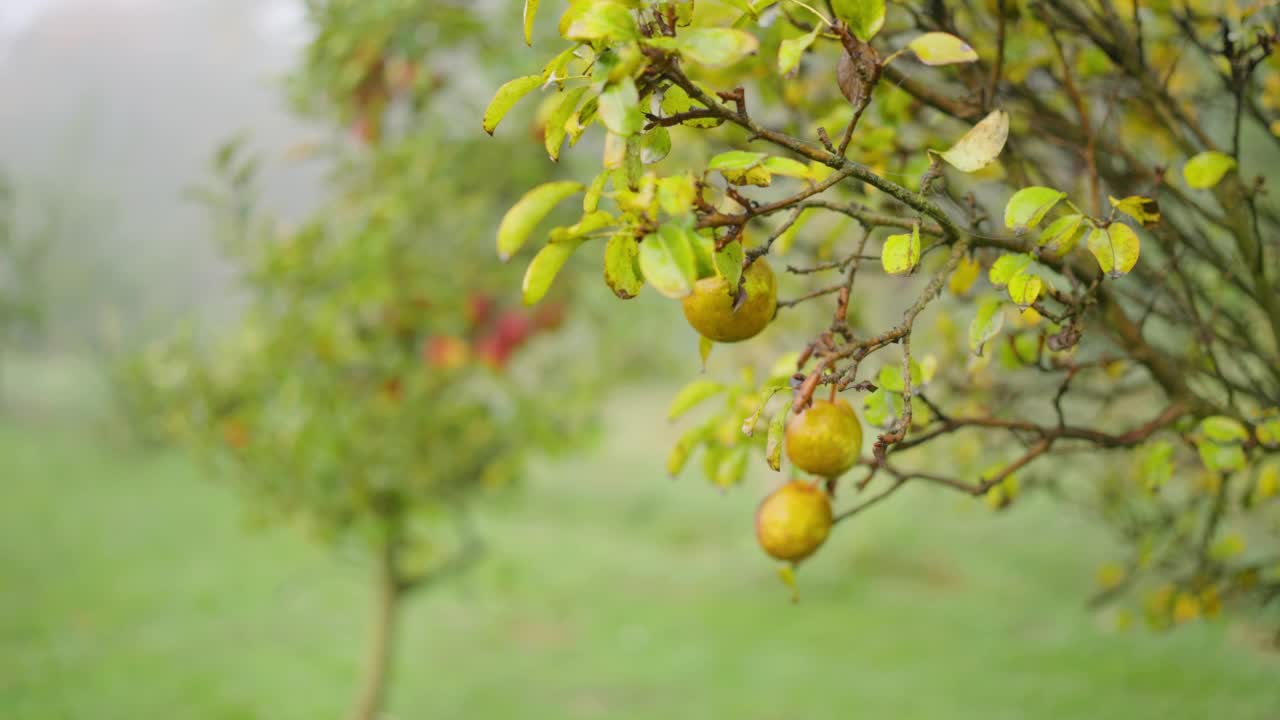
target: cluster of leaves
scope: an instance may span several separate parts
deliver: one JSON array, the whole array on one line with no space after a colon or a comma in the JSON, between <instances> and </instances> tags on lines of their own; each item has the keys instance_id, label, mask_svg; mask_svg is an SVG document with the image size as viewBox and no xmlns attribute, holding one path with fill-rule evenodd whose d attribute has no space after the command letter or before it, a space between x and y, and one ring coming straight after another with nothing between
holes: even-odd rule
<instances>
[{"instance_id":1,"label":"cluster of leaves","mask_svg":"<svg viewBox=\"0 0 1280 720\"><path fill-rule=\"evenodd\" d=\"M1280 215L1265 193L1265 181L1240 174L1247 142L1277 148L1274 96L1255 89L1276 87L1277 12L1263 5L1226 10L1213 3L1021 2L888 4L882 0L695 2L691 0L570 0L555 24L563 43L540 71L499 87L482 120L490 134L523 96L542 93L543 146L553 160L599 128L603 170L588 181L558 181L533 188L507 212L497 238L501 258L515 257L556 205L582 193L579 220L556 228L525 270L526 302L536 302L569 256L597 240L603 243L605 282L624 300L648 287L669 298L687 298L702 277L741 287L745 267L784 255L800 295L777 303L780 312L803 303L835 302L831 317L797 350L791 376L777 369L762 386L698 380L681 392L673 410L725 391L727 407L684 437L671 455L674 471L697 445L708 447L708 477L718 485L742 477L743 448L758 447L777 470L777 442L728 437L722 430L749 418L748 431L784 378L792 399L769 414L774 439L791 411L804 412L819 387L862 394L862 416L878 429L853 487L873 494L836 517L844 522L909 482L931 482L1010 508L1026 488L1067 486L1069 498L1096 506L1146 560L1117 587L1147 576L1174 607L1182 595L1271 599L1280 593L1280 558L1272 547L1232 558L1211 550L1235 523L1276 542L1275 506L1264 507L1274 454L1268 420L1280 405L1280 298L1276 242ZM1115 450L1147 458L1179 443L1198 451L1166 454L1172 481L1097 482L1086 492L1044 475L1041 460L1090 449L1099 461ZM910 451L978 433L989 455L930 469L939 459ZM901 318L876 331L851 319L850 308L898 306ZM1214 585L1246 564L1259 580L1240 593ZM1196 103L1231 108L1230 122L1205 126ZM883 351L895 356L872 377L860 376L864 359ZM527 42L546 8L526 0L523 17ZM1155 542L1176 525L1197 542ZM1132 501L1161 507L1161 513L1117 513ZM865 279L865 260L877 260L886 277ZM930 352L919 361L911 349L923 341Z\"/></svg>"}]
</instances>

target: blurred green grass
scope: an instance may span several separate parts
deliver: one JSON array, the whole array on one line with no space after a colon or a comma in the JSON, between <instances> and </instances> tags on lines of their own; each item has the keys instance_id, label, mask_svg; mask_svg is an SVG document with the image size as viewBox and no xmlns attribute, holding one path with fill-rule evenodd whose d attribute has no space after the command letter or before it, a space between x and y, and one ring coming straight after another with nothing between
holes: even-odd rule
<instances>
[{"instance_id":1,"label":"blurred green grass","mask_svg":"<svg viewBox=\"0 0 1280 720\"><path fill-rule=\"evenodd\" d=\"M662 418L667 388L649 388L612 399L605 444L579 459L539 465L515 499L477 509L491 552L476 571L414 599L406 612L388 718L984 718L1197 718L1280 718L1280 657L1257 650L1246 626L1223 620L1158 637L1141 630L1118 633L1082 606L1094 566L1107 555L1098 532L1064 508L1030 498L1014 512L993 516L979 504L926 488L912 488L845 528L799 573L803 602L794 606L750 535L753 506L777 476L753 475L746 486L723 495L693 477L669 481L661 467L673 431ZM45 421L0 423L0 473L4 508L0 531L0 718L193 718L294 720L343 716L356 683L369 601L358 560L323 552L290 531L245 532L242 509L230 488L209 481L182 455L123 449L84 429Z\"/></svg>"}]
</instances>

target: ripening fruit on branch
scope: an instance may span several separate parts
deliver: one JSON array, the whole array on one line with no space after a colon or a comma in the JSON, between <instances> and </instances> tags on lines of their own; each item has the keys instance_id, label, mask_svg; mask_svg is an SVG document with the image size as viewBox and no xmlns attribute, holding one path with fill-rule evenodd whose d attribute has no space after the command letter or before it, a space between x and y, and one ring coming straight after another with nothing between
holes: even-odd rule
<instances>
[{"instance_id":1,"label":"ripening fruit on branch","mask_svg":"<svg viewBox=\"0 0 1280 720\"><path fill-rule=\"evenodd\" d=\"M825 477L836 477L850 469L859 459L862 443L862 429L859 419L847 401L839 399L835 401L815 400L812 405L794 418L786 430L785 443L787 455L794 466L806 472Z\"/></svg>"},{"instance_id":2,"label":"ripening fruit on branch","mask_svg":"<svg viewBox=\"0 0 1280 720\"><path fill-rule=\"evenodd\" d=\"M765 498L758 508L756 515L756 533L759 544L766 553L779 560L798 562L808 557L824 543L829 533L833 520L831 503L824 489L815 483L793 479Z\"/></svg>"},{"instance_id":3,"label":"ripening fruit on branch","mask_svg":"<svg viewBox=\"0 0 1280 720\"><path fill-rule=\"evenodd\" d=\"M746 296L740 306L734 309L735 297L726 280L719 275L698 280L695 284L692 293L682 300L683 310L689 324L701 335L711 340L724 343L738 342L758 335L772 320L777 306L776 276L763 258L756 260L744 271L742 289Z\"/></svg>"}]
</instances>

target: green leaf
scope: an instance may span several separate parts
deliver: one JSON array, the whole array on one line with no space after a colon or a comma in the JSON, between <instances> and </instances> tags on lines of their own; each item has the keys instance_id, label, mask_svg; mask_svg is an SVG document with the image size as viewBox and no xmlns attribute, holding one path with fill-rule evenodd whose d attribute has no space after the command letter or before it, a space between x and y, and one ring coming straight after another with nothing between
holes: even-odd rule
<instances>
[{"instance_id":1,"label":"green leaf","mask_svg":"<svg viewBox=\"0 0 1280 720\"><path fill-rule=\"evenodd\" d=\"M523 11L523 21L524 37L527 45L531 46L534 21L540 0L525 0Z\"/></svg>"},{"instance_id":2,"label":"green leaf","mask_svg":"<svg viewBox=\"0 0 1280 720\"><path fill-rule=\"evenodd\" d=\"M723 384L708 380L695 380L682 388L673 399L668 410L668 420L674 420L705 400L710 398L726 389Z\"/></svg>"},{"instance_id":3,"label":"green leaf","mask_svg":"<svg viewBox=\"0 0 1280 720\"><path fill-rule=\"evenodd\" d=\"M529 235L539 222L544 219L559 202L584 189L582 184L570 181L556 181L537 186L529 191L507 211L500 224L497 237L497 248L500 259L506 261L524 245Z\"/></svg>"},{"instance_id":4,"label":"green leaf","mask_svg":"<svg viewBox=\"0 0 1280 720\"><path fill-rule=\"evenodd\" d=\"M598 210L584 215L578 222L571 226L556 228L551 231L550 237L551 243L564 243L576 241L613 223L615 219L610 213Z\"/></svg>"},{"instance_id":5,"label":"green leaf","mask_svg":"<svg viewBox=\"0 0 1280 720\"><path fill-rule=\"evenodd\" d=\"M1174 470L1173 455L1173 446L1165 441L1155 441L1143 447L1139 454L1139 478L1147 492L1156 492L1172 478Z\"/></svg>"},{"instance_id":6,"label":"green leaf","mask_svg":"<svg viewBox=\"0 0 1280 720\"><path fill-rule=\"evenodd\" d=\"M1183 169L1184 178L1189 186L1195 189L1207 189L1216 186L1226 174L1237 166L1236 160L1230 156L1217 151L1206 151L1198 154L1189 159Z\"/></svg>"},{"instance_id":7,"label":"green leaf","mask_svg":"<svg viewBox=\"0 0 1280 720\"><path fill-rule=\"evenodd\" d=\"M980 58L975 50L963 40L950 34L939 32L930 32L917 37L908 44L908 48L925 64L934 66L975 62Z\"/></svg>"},{"instance_id":8,"label":"green leaf","mask_svg":"<svg viewBox=\"0 0 1280 720\"><path fill-rule=\"evenodd\" d=\"M680 473L692 453L699 445L703 444L713 431L714 427L711 423L690 429L682 434L669 453L666 464L667 473L674 477Z\"/></svg>"},{"instance_id":9,"label":"green leaf","mask_svg":"<svg viewBox=\"0 0 1280 720\"><path fill-rule=\"evenodd\" d=\"M749 458L749 447L744 444L736 446L729 450L726 456L718 463L713 480L715 485L722 488L733 487L740 483L744 477Z\"/></svg>"},{"instance_id":10,"label":"green leaf","mask_svg":"<svg viewBox=\"0 0 1280 720\"><path fill-rule=\"evenodd\" d=\"M556 276L568 259L582 242L582 240L574 240L568 242L547 244L537 253L527 268L522 284L523 302L528 305L536 304L545 296Z\"/></svg>"},{"instance_id":11,"label":"green leaf","mask_svg":"<svg viewBox=\"0 0 1280 720\"><path fill-rule=\"evenodd\" d=\"M813 31L798 37L785 39L780 42L778 54L778 71L780 75L786 75L792 72L798 65L804 53L814 42L822 30L822 25L815 25Z\"/></svg>"},{"instance_id":12,"label":"green leaf","mask_svg":"<svg viewBox=\"0 0 1280 720\"><path fill-rule=\"evenodd\" d=\"M1240 555L1246 550L1246 543L1243 537L1237 533L1232 532L1226 534L1214 542L1210 550L1210 554L1215 560L1224 561Z\"/></svg>"},{"instance_id":13,"label":"green leaf","mask_svg":"<svg viewBox=\"0 0 1280 720\"><path fill-rule=\"evenodd\" d=\"M745 171L758 166L767 158L765 153L737 151L722 152L710 159L707 166L708 170L731 171Z\"/></svg>"},{"instance_id":14,"label":"green leaf","mask_svg":"<svg viewBox=\"0 0 1280 720\"><path fill-rule=\"evenodd\" d=\"M666 127L655 126L641 136L640 147L640 159L643 164L647 165L659 162L669 154L672 146L670 135Z\"/></svg>"},{"instance_id":15,"label":"green leaf","mask_svg":"<svg viewBox=\"0 0 1280 720\"><path fill-rule=\"evenodd\" d=\"M891 427L901 415L902 409L902 396L898 393L887 390L879 387L877 390L869 394L864 401L864 416L867 422L876 427L886 429Z\"/></svg>"},{"instance_id":16,"label":"green leaf","mask_svg":"<svg viewBox=\"0 0 1280 720\"><path fill-rule=\"evenodd\" d=\"M577 46L571 45L557 55L544 66L542 73L544 80L550 80L554 78L563 78L567 73L567 68L570 62L577 58L576 52Z\"/></svg>"},{"instance_id":17,"label":"green leaf","mask_svg":"<svg viewBox=\"0 0 1280 720\"><path fill-rule=\"evenodd\" d=\"M725 279L729 288L736 288L741 278L745 253L740 242L735 241L727 244L721 249L714 252L714 262L717 274Z\"/></svg>"},{"instance_id":18,"label":"green leaf","mask_svg":"<svg viewBox=\"0 0 1280 720\"><path fill-rule=\"evenodd\" d=\"M805 179L812 179L812 169L807 165L791 158L779 157L767 157L761 165L772 174Z\"/></svg>"},{"instance_id":19,"label":"green leaf","mask_svg":"<svg viewBox=\"0 0 1280 720\"><path fill-rule=\"evenodd\" d=\"M637 133L643 127L644 119L640 109L638 91L631 77L625 77L621 81L607 86L599 96L598 114L605 127L615 134L624 137L628 137Z\"/></svg>"},{"instance_id":20,"label":"green leaf","mask_svg":"<svg viewBox=\"0 0 1280 720\"><path fill-rule=\"evenodd\" d=\"M987 166L998 157L1007 140L1009 128L1009 116L1004 110L995 110L972 128L948 150L939 154L941 158L957 169L967 173L974 172Z\"/></svg>"},{"instance_id":21,"label":"green leaf","mask_svg":"<svg viewBox=\"0 0 1280 720\"><path fill-rule=\"evenodd\" d=\"M704 336L699 335L699 353L702 370L705 371L707 361L714 347L714 342Z\"/></svg>"},{"instance_id":22,"label":"green leaf","mask_svg":"<svg viewBox=\"0 0 1280 720\"><path fill-rule=\"evenodd\" d=\"M1202 442L1197 447L1201 460L1208 469L1217 472L1228 472L1243 469L1247 460L1242 447L1238 445L1222 445L1211 442Z\"/></svg>"},{"instance_id":23,"label":"green leaf","mask_svg":"<svg viewBox=\"0 0 1280 720\"><path fill-rule=\"evenodd\" d=\"M1206 439L1221 444L1238 444L1246 442L1249 437L1248 429L1240 422L1231 417L1223 416L1211 416L1202 420L1199 427Z\"/></svg>"},{"instance_id":24,"label":"green leaf","mask_svg":"<svg viewBox=\"0 0 1280 720\"><path fill-rule=\"evenodd\" d=\"M513 79L505 83L500 87L491 100L483 115L483 127L486 133L492 135L500 122L507 113L521 98L543 85L544 81L541 75L532 75Z\"/></svg>"},{"instance_id":25,"label":"green leaf","mask_svg":"<svg viewBox=\"0 0 1280 720\"><path fill-rule=\"evenodd\" d=\"M639 252L639 244L628 230L614 235L606 243L605 253L604 274L606 282L615 295L623 299L634 298L639 292L644 283L638 260Z\"/></svg>"},{"instance_id":26,"label":"green leaf","mask_svg":"<svg viewBox=\"0 0 1280 720\"><path fill-rule=\"evenodd\" d=\"M1032 257L1024 253L1002 255L998 258L992 266L989 272L989 279L996 288L1004 288L1008 286L1013 277L1028 267L1032 261Z\"/></svg>"},{"instance_id":27,"label":"green leaf","mask_svg":"<svg viewBox=\"0 0 1280 720\"><path fill-rule=\"evenodd\" d=\"M1020 272L1012 277L1008 286L1010 298L1023 309L1033 304L1039 296L1043 287L1043 281L1038 275L1028 272Z\"/></svg>"},{"instance_id":28,"label":"green leaf","mask_svg":"<svg viewBox=\"0 0 1280 720\"><path fill-rule=\"evenodd\" d=\"M663 93L661 108L664 116L671 116L697 109L707 109L703 105L695 103L684 89L677 85L670 85ZM703 129L716 127L723 123L723 119L717 118L698 118L685 121L681 124L690 127Z\"/></svg>"},{"instance_id":29,"label":"green leaf","mask_svg":"<svg viewBox=\"0 0 1280 720\"><path fill-rule=\"evenodd\" d=\"M759 42L755 36L745 31L725 28L689 28L681 31L676 37L658 37L646 39L646 43L652 46L679 52L683 57L699 64L710 67L724 67L735 63L758 50Z\"/></svg>"},{"instance_id":30,"label":"green leaf","mask_svg":"<svg viewBox=\"0 0 1280 720\"><path fill-rule=\"evenodd\" d=\"M1241 469L1246 465L1246 457L1242 446L1249 438L1248 430L1241 422L1226 416L1210 416L1201 421L1199 425L1199 436L1197 440L1197 448L1201 458L1207 468L1214 471L1231 471Z\"/></svg>"},{"instance_id":31,"label":"green leaf","mask_svg":"<svg viewBox=\"0 0 1280 720\"><path fill-rule=\"evenodd\" d=\"M605 172L601 172L594 178L584 194L583 205L583 210L584 214L595 213L598 209L599 201L603 193L604 187L608 179L608 174Z\"/></svg>"},{"instance_id":32,"label":"green leaf","mask_svg":"<svg viewBox=\"0 0 1280 720\"><path fill-rule=\"evenodd\" d=\"M773 386L767 386L761 389L762 396L756 409L749 417L744 420L742 427L743 434L750 438L754 435L755 427L761 415L769 402L775 394L790 386L777 385Z\"/></svg>"},{"instance_id":33,"label":"green leaf","mask_svg":"<svg viewBox=\"0 0 1280 720\"><path fill-rule=\"evenodd\" d=\"M898 234L887 237L882 252L881 259L884 270L891 275L900 275L912 273L919 264L921 253L921 243L918 225L913 227L911 234Z\"/></svg>"},{"instance_id":34,"label":"green leaf","mask_svg":"<svg viewBox=\"0 0 1280 720\"><path fill-rule=\"evenodd\" d=\"M696 277L701 278L709 277L717 274L715 258L715 247L716 241L713 231L709 229L693 232L690 236L691 247L693 248Z\"/></svg>"},{"instance_id":35,"label":"green leaf","mask_svg":"<svg viewBox=\"0 0 1280 720\"><path fill-rule=\"evenodd\" d=\"M587 87L579 87L557 95L553 106L548 113L544 131L544 145L552 161L558 161L561 150L566 133L566 124L575 111L583 96L587 91Z\"/></svg>"},{"instance_id":36,"label":"green leaf","mask_svg":"<svg viewBox=\"0 0 1280 720\"><path fill-rule=\"evenodd\" d=\"M1280 447L1280 413L1276 413L1275 409L1273 409L1256 423L1256 434L1258 441L1263 447L1270 448L1275 448Z\"/></svg>"},{"instance_id":37,"label":"green leaf","mask_svg":"<svg viewBox=\"0 0 1280 720\"><path fill-rule=\"evenodd\" d=\"M1063 257L1074 248L1078 240L1079 231L1083 223L1084 217L1080 214L1074 213L1057 218L1044 229L1039 236L1038 243L1048 254L1054 257Z\"/></svg>"},{"instance_id":38,"label":"green leaf","mask_svg":"<svg viewBox=\"0 0 1280 720\"><path fill-rule=\"evenodd\" d=\"M886 0L833 0L831 5L836 17L844 22L858 39L868 43L880 30L884 25L886 13Z\"/></svg>"},{"instance_id":39,"label":"green leaf","mask_svg":"<svg viewBox=\"0 0 1280 720\"><path fill-rule=\"evenodd\" d=\"M1029 228L1036 226L1051 209L1067 195L1053 188L1033 186L1019 190L1011 197L1006 206L1004 219L1006 227L1020 233Z\"/></svg>"},{"instance_id":40,"label":"green leaf","mask_svg":"<svg viewBox=\"0 0 1280 720\"><path fill-rule=\"evenodd\" d=\"M902 393L906 390L903 382L902 369L899 364L883 365L877 377L877 387L896 393ZM911 364L911 378L913 388L917 390L922 386L924 380L921 366L913 360Z\"/></svg>"},{"instance_id":41,"label":"green leaf","mask_svg":"<svg viewBox=\"0 0 1280 720\"><path fill-rule=\"evenodd\" d=\"M568 12L574 13L568 27L561 33L564 38L581 42L604 41L624 41L637 39L639 35L638 27L632 14L623 4L598 0L590 3L584 3L572 7Z\"/></svg>"},{"instance_id":42,"label":"green leaf","mask_svg":"<svg viewBox=\"0 0 1280 720\"><path fill-rule=\"evenodd\" d=\"M766 461L771 469L775 471L780 471L781 452L785 433L785 420L788 409L784 406L775 413L769 424L765 451Z\"/></svg>"},{"instance_id":43,"label":"green leaf","mask_svg":"<svg viewBox=\"0 0 1280 720\"><path fill-rule=\"evenodd\" d=\"M661 226L658 232L647 235L639 247L639 264L646 281L660 293L669 298L680 299L691 293L693 282L697 279L694 253L690 239L682 228L669 223Z\"/></svg>"},{"instance_id":44,"label":"green leaf","mask_svg":"<svg viewBox=\"0 0 1280 720\"><path fill-rule=\"evenodd\" d=\"M663 177L657 183L657 193L659 205L663 211L672 216L680 216L688 214L692 209L696 191L692 178L687 174Z\"/></svg>"},{"instance_id":45,"label":"green leaf","mask_svg":"<svg viewBox=\"0 0 1280 720\"><path fill-rule=\"evenodd\" d=\"M1125 275L1135 266L1140 254L1140 241L1133 229L1122 223L1114 223L1107 228L1096 228L1088 235L1087 247L1097 260L1102 271L1113 279Z\"/></svg>"},{"instance_id":46,"label":"green leaf","mask_svg":"<svg viewBox=\"0 0 1280 720\"><path fill-rule=\"evenodd\" d=\"M722 175L728 183L735 185L750 185L760 187L766 187L771 184L772 176L768 169L762 164L747 170L720 170Z\"/></svg>"},{"instance_id":47,"label":"green leaf","mask_svg":"<svg viewBox=\"0 0 1280 720\"><path fill-rule=\"evenodd\" d=\"M997 335L1003 327L1004 317L1002 300L997 297L988 297L979 306L978 311L970 326L969 333L969 343L971 351L974 355L981 356L986 343Z\"/></svg>"}]
</instances>

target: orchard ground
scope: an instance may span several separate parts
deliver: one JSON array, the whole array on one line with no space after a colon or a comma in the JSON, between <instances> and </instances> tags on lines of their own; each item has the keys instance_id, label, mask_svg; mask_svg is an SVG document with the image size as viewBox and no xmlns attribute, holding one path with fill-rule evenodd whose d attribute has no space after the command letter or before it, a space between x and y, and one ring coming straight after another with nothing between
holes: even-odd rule
<instances>
[{"instance_id":1,"label":"orchard ground","mask_svg":"<svg viewBox=\"0 0 1280 720\"><path fill-rule=\"evenodd\" d=\"M1280 658L1242 618L1193 625L1171 635L1114 631L1104 618L1083 608L1083 594L1108 548L1082 517L1035 498L996 518L979 503L922 487L840 529L799 574L803 601L795 606L751 536L754 504L779 479L760 466L744 486L722 495L695 477L669 481L661 468L674 431L663 418L670 388L651 388L613 398L604 443L580 460L541 464L515 499L476 508L491 551L479 568L410 602L388 718L807 718L1273 719L1280 716ZM65 398L90 393L90 387L49 368L38 374L18 368L7 386L58 409L0 423L0 476L5 498L0 525L0 718L190 718L298 720L340 716L355 684L369 605L365 567L307 544L293 531L248 532L234 490L207 480L184 456L127 449L66 416L80 414Z\"/></svg>"}]
</instances>

